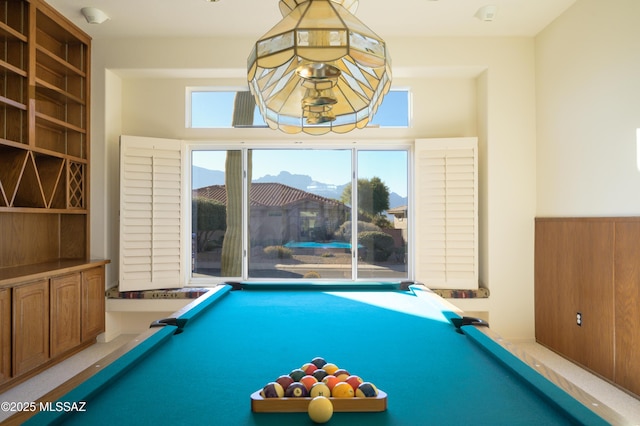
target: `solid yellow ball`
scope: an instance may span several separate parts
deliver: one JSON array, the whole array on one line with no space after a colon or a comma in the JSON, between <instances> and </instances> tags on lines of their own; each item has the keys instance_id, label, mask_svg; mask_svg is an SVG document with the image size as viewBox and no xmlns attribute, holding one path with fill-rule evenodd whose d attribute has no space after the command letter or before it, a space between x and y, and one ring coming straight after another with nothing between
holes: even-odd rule
<instances>
[{"instance_id":1,"label":"solid yellow ball","mask_svg":"<svg viewBox=\"0 0 640 426\"><path fill-rule=\"evenodd\" d=\"M310 401L308 408L308 413L311 420L316 423L324 423L328 422L331 418L333 414L333 406L331 402L327 397L321 396L317 396Z\"/></svg>"}]
</instances>

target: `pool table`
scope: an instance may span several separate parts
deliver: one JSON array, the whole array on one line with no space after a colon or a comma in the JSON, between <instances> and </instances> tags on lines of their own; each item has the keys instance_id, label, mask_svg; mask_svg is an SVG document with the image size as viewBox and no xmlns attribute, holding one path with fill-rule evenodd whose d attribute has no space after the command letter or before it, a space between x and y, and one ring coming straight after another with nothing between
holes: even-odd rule
<instances>
[{"instance_id":1,"label":"pool table","mask_svg":"<svg viewBox=\"0 0 640 426\"><path fill-rule=\"evenodd\" d=\"M611 422L606 407L589 408L517 357L495 338L486 323L459 325L459 316L449 304L421 285L402 283L354 283L350 284L247 282L219 285L175 315L180 321L164 321L152 328L128 347L102 361L42 400L64 402L80 411L42 411L29 419L28 424L126 425L130 424L303 425L312 423L306 412L268 413L252 411L251 395L267 383L319 356L373 383L387 394L385 410L374 412L335 412L329 425L564 425L569 424L604 425Z\"/></svg>"}]
</instances>

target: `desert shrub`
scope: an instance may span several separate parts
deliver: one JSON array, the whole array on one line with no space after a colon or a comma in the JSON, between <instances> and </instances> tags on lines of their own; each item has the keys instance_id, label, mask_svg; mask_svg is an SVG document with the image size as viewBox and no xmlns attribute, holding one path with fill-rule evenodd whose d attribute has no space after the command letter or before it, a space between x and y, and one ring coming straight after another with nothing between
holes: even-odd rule
<instances>
[{"instance_id":1,"label":"desert shrub","mask_svg":"<svg viewBox=\"0 0 640 426\"><path fill-rule=\"evenodd\" d=\"M264 248L263 252L267 258L276 259L288 259L292 257L292 250L288 248L281 246L269 246Z\"/></svg>"},{"instance_id":2,"label":"desert shrub","mask_svg":"<svg viewBox=\"0 0 640 426\"><path fill-rule=\"evenodd\" d=\"M364 247L364 250L360 249L365 255L363 256L366 261L372 261L379 262L386 261L393 252L394 248L394 241L392 237L384 232L376 231L366 231L358 234L358 243Z\"/></svg>"},{"instance_id":3,"label":"desert shrub","mask_svg":"<svg viewBox=\"0 0 640 426\"><path fill-rule=\"evenodd\" d=\"M392 223L386 216L380 214L373 217L372 222L374 224L380 228L384 229L385 228L393 228L393 224Z\"/></svg>"},{"instance_id":4,"label":"desert shrub","mask_svg":"<svg viewBox=\"0 0 640 426\"><path fill-rule=\"evenodd\" d=\"M342 241L350 241L352 232L351 231L352 221L347 221L342 224L334 234L336 238ZM369 231L380 231L380 228L374 224L367 222L361 221L357 222L358 233Z\"/></svg>"},{"instance_id":5,"label":"desert shrub","mask_svg":"<svg viewBox=\"0 0 640 426\"><path fill-rule=\"evenodd\" d=\"M306 273L305 273L303 277L304 278L321 278L320 274L318 272L314 271L310 271Z\"/></svg>"}]
</instances>

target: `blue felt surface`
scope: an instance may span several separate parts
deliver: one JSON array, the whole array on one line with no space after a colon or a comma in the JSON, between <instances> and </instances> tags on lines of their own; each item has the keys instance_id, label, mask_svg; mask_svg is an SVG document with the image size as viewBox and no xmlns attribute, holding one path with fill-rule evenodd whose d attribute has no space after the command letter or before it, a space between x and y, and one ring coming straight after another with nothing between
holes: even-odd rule
<instances>
[{"instance_id":1,"label":"blue felt surface","mask_svg":"<svg viewBox=\"0 0 640 426\"><path fill-rule=\"evenodd\" d=\"M466 335L457 333L444 314L409 291L245 291L230 291L221 296L210 309L203 304L181 334L165 339L157 350L151 350L140 363L113 382L104 392L89 400L86 412L68 419L68 424L115 425L143 424L158 425L198 424L227 425L312 425L306 413L281 414L251 413L250 394L282 374L286 374L318 355L374 383L389 395L387 411L380 413L335 413L329 425L564 425L576 423L518 377L512 368L505 368L502 361L495 359ZM585 417L582 424L599 424L596 417ZM44 424L37 419L33 424ZM83 398L74 394L70 398Z\"/></svg>"}]
</instances>

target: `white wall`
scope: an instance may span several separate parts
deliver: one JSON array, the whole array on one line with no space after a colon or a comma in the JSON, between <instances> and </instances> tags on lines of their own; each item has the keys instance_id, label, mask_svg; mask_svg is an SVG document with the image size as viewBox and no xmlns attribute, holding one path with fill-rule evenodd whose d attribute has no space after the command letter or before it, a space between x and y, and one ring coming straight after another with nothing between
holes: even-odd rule
<instances>
[{"instance_id":1,"label":"white wall","mask_svg":"<svg viewBox=\"0 0 640 426\"><path fill-rule=\"evenodd\" d=\"M349 141L355 139L403 139L478 136L480 143L480 192L481 282L491 290L490 299L460 301L461 308L472 311L489 311L493 329L506 337L516 339L533 339L533 221L535 210L535 154L534 40L530 38L444 38L440 39L388 39L393 58L394 84L411 88L414 93L414 127L405 130L383 129L365 129L329 138ZM104 251L113 262L108 269L108 286L117 282L118 174L118 135L124 133L137 135L196 140L303 140L309 136L292 136L266 129L243 129L213 130L184 128L184 84L242 84L246 59L253 40L125 40L93 41L93 90L94 132L92 136L93 157L92 194L102 194L103 208L93 208L92 247Z\"/></svg>"},{"instance_id":2,"label":"white wall","mask_svg":"<svg viewBox=\"0 0 640 426\"><path fill-rule=\"evenodd\" d=\"M636 131L640 125L640 2L636 0L580 0L536 38L538 136L537 149L537 216L627 216L640 214L640 173L637 162L638 154Z\"/></svg>"}]
</instances>

